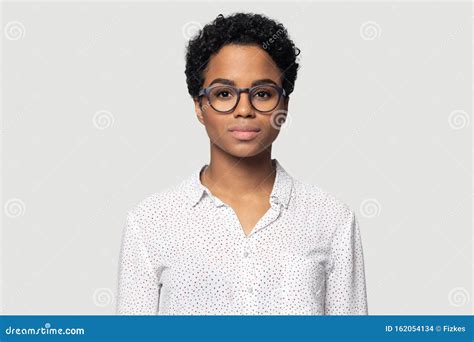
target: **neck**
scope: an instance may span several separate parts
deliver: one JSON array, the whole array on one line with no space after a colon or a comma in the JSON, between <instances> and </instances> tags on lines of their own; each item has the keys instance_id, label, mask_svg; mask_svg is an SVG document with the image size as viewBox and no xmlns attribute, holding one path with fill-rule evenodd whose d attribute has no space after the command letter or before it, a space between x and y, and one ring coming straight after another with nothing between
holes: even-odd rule
<instances>
[{"instance_id":1,"label":"neck","mask_svg":"<svg viewBox=\"0 0 474 342\"><path fill-rule=\"evenodd\" d=\"M269 196L272 190L275 179L276 173L275 167L272 163L271 154L271 146L260 154L250 157L235 157L219 149L212 144L211 147L211 158L209 164L201 175L201 182L216 196L227 198L235 198L236 196L240 199L257 195Z\"/></svg>"}]
</instances>

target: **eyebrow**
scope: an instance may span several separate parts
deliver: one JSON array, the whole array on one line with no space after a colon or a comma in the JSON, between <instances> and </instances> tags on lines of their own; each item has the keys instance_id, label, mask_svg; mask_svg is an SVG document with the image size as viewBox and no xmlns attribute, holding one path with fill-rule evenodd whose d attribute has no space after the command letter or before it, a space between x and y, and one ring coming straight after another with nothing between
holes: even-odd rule
<instances>
[{"instance_id":1,"label":"eyebrow","mask_svg":"<svg viewBox=\"0 0 474 342\"><path fill-rule=\"evenodd\" d=\"M235 86L235 82L231 80L222 78L217 78L213 80L209 85L210 86L216 83L224 84L228 85ZM251 87L264 84L273 84L277 85L277 83L271 79L259 79L261 80L256 80L252 82Z\"/></svg>"}]
</instances>

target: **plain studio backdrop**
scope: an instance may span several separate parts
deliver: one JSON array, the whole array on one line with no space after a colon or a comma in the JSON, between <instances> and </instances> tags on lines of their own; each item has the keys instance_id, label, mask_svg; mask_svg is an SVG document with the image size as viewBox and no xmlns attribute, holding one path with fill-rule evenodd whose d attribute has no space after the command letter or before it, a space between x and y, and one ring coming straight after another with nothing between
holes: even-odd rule
<instances>
[{"instance_id":1,"label":"plain studio backdrop","mask_svg":"<svg viewBox=\"0 0 474 342\"><path fill-rule=\"evenodd\" d=\"M238 11L261 13L282 22L301 51L301 67L289 105L289 117L273 147L273 154L293 177L318 185L355 209L362 233L367 282L369 314L472 314L472 52L472 16L470 3L358 3L274 2L240 3L105 2L63 3L2 3L2 218L2 314L113 314L115 310L119 249L127 210L148 196L180 182L209 158L209 142L204 127L198 121L185 83L184 56L186 41L201 27L221 13L228 14Z\"/></svg>"}]
</instances>

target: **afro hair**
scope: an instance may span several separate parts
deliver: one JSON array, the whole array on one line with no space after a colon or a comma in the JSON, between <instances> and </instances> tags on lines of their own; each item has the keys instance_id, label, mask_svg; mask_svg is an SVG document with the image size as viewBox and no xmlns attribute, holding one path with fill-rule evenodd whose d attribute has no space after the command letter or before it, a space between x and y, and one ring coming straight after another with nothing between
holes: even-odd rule
<instances>
[{"instance_id":1,"label":"afro hair","mask_svg":"<svg viewBox=\"0 0 474 342\"><path fill-rule=\"evenodd\" d=\"M282 73L282 86L288 95L293 91L299 65L296 57L300 54L300 50L289 37L286 29L282 24L263 15L250 13L235 13L226 17L220 13L211 23L204 26L189 42L186 49L186 63L185 72L188 91L193 98L197 97L198 93L204 82L204 72L212 55L216 54L222 47L228 44L251 45L258 45L269 54Z\"/></svg>"}]
</instances>

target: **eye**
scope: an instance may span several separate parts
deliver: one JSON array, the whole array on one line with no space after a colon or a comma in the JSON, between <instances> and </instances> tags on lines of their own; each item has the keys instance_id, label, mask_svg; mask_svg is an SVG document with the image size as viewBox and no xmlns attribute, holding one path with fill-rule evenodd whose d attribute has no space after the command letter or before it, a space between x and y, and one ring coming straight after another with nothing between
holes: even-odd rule
<instances>
[{"instance_id":1,"label":"eye","mask_svg":"<svg viewBox=\"0 0 474 342\"><path fill-rule=\"evenodd\" d=\"M231 95L229 91L225 90L221 90L223 91L218 91L216 95L218 97L223 97L225 98L230 96Z\"/></svg>"},{"instance_id":2,"label":"eye","mask_svg":"<svg viewBox=\"0 0 474 342\"><path fill-rule=\"evenodd\" d=\"M265 91L258 91L255 95L255 96L264 98L267 97L271 97L271 94L269 92Z\"/></svg>"},{"instance_id":3,"label":"eye","mask_svg":"<svg viewBox=\"0 0 474 342\"><path fill-rule=\"evenodd\" d=\"M225 99L226 100L232 98L234 95L235 91L230 88L226 87L215 87L211 92L211 97L214 98L223 100Z\"/></svg>"},{"instance_id":4,"label":"eye","mask_svg":"<svg viewBox=\"0 0 474 342\"><path fill-rule=\"evenodd\" d=\"M260 87L256 89L255 89L252 96L258 100L267 100L271 99L276 96L277 96L276 90L272 87Z\"/></svg>"}]
</instances>

